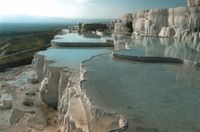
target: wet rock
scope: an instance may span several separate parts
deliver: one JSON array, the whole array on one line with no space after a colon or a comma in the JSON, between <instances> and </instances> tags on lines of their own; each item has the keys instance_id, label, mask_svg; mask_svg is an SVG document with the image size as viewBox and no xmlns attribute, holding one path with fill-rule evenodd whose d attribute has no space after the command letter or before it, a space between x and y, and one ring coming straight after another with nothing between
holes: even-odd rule
<instances>
[{"instance_id":1,"label":"wet rock","mask_svg":"<svg viewBox=\"0 0 200 132\"><path fill-rule=\"evenodd\" d=\"M121 23L115 23L115 29L114 30L117 34L118 32L123 33L129 33L130 31L130 30L125 24Z\"/></svg>"},{"instance_id":2,"label":"wet rock","mask_svg":"<svg viewBox=\"0 0 200 132\"><path fill-rule=\"evenodd\" d=\"M24 102L23 103L24 106L30 107L34 105L33 100L30 98L25 98Z\"/></svg>"},{"instance_id":3,"label":"wet rock","mask_svg":"<svg viewBox=\"0 0 200 132\"><path fill-rule=\"evenodd\" d=\"M194 6L200 6L200 0L187 0L187 6L191 6L189 7Z\"/></svg>"},{"instance_id":4,"label":"wet rock","mask_svg":"<svg viewBox=\"0 0 200 132\"><path fill-rule=\"evenodd\" d=\"M44 118L37 116L35 116L35 117L28 120L28 126L35 129L40 130L40 131L45 129L47 126L47 122Z\"/></svg>"},{"instance_id":5,"label":"wet rock","mask_svg":"<svg viewBox=\"0 0 200 132\"><path fill-rule=\"evenodd\" d=\"M159 35L159 36L164 37L173 37L175 35L175 31L173 27L163 27L160 32Z\"/></svg>"},{"instance_id":6,"label":"wet rock","mask_svg":"<svg viewBox=\"0 0 200 132\"><path fill-rule=\"evenodd\" d=\"M37 77L40 83L42 81L44 74L43 75L45 63L45 57L41 55L35 55L34 58L36 65L37 73Z\"/></svg>"},{"instance_id":7,"label":"wet rock","mask_svg":"<svg viewBox=\"0 0 200 132\"><path fill-rule=\"evenodd\" d=\"M26 96L36 96L36 93L34 92L28 92L27 91Z\"/></svg>"},{"instance_id":8,"label":"wet rock","mask_svg":"<svg viewBox=\"0 0 200 132\"><path fill-rule=\"evenodd\" d=\"M58 91L60 75L60 72L62 68L52 67L48 67L47 73L47 77L42 81L42 84L40 90L40 94L42 101L43 101L50 106L54 108L57 108L58 102Z\"/></svg>"},{"instance_id":9,"label":"wet rock","mask_svg":"<svg viewBox=\"0 0 200 132\"><path fill-rule=\"evenodd\" d=\"M123 32L121 33L127 32L131 30L131 28L127 26L127 22L132 22L132 31L138 34L141 34L147 36L154 36L169 37L173 37L177 31L178 33L179 31L178 29L184 30L188 29L193 31L191 32L196 32L200 31L200 22L199 24L200 18L200 9L199 4L200 6L200 0L188 0L188 6L190 6L191 7L186 7L186 6L167 9L155 9L140 11L134 14L133 13L131 18L130 12L121 18L121 21L116 22L115 27L115 32Z\"/></svg>"},{"instance_id":10,"label":"wet rock","mask_svg":"<svg viewBox=\"0 0 200 132\"><path fill-rule=\"evenodd\" d=\"M122 18L122 21L118 21L115 23L114 32L119 32L128 33L132 33L133 31L132 22L133 24L133 15L131 13L127 13L129 14L125 14Z\"/></svg>"},{"instance_id":11,"label":"wet rock","mask_svg":"<svg viewBox=\"0 0 200 132\"><path fill-rule=\"evenodd\" d=\"M126 24L133 22L133 15L130 13L127 14L122 17L122 21L125 25Z\"/></svg>"},{"instance_id":12,"label":"wet rock","mask_svg":"<svg viewBox=\"0 0 200 132\"><path fill-rule=\"evenodd\" d=\"M28 82L32 84L38 84L39 82L39 80L37 79L29 79Z\"/></svg>"},{"instance_id":13,"label":"wet rock","mask_svg":"<svg viewBox=\"0 0 200 132\"><path fill-rule=\"evenodd\" d=\"M92 31L96 31L98 29L108 29L107 25L105 24L97 23L93 23L91 24L79 24L82 26L79 26L79 31L84 32Z\"/></svg>"},{"instance_id":14,"label":"wet rock","mask_svg":"<svg viewBox=\"0 0 200 132\"><path fill-rule=\"evenodd\" d=\"M6 93L4 94L3 94L1 98L2 98L2 105L4 109L11 109L12 107L12 103L13 99L11 95L12 94L8 94Z\"/></svg>"},{"instance_id":15,"label":"wet rock","mask_svg":"<svg viewBox=\"0 0 200 132\"><path fill-rule=\"evenodd\" d=\"M11 112L11 115L10 120L9 120L11 125L13 125L19 122L20 119L24 116L25 112L23 111L21 111L14 107Z\"/></svg>"}]
</instances>

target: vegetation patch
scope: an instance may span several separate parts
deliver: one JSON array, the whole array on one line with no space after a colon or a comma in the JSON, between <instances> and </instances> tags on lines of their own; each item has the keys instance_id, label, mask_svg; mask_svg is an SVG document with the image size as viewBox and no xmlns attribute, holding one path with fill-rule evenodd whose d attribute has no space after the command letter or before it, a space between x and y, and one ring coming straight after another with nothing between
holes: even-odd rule
<instances>
[{"instance_id":1,"label":"vegetation patch","mask_svg":"<svg viewBox=\"0 0 200 132\"><path fill-rule=\"evenodd\" d=\"M32 32L20 33L17 35L15 32L14 34L10 33L6 33L4 34L5 36L8 35L8 37L3 41L1 41L0 48L0 70L2 70L3 68L12 67L16 66L20 66L17 64L19 61L20 65L23 65L27 63L30 63L36 51L43 50L50 46L50 42L51 40L54 36L56 34L61 30L59 29L51 29L53 30L41 31L36 31ZM9 35L10 36L12 37L9 38ZM24 63L23 61L24 59Z\"/></svg>"}]
</instances>

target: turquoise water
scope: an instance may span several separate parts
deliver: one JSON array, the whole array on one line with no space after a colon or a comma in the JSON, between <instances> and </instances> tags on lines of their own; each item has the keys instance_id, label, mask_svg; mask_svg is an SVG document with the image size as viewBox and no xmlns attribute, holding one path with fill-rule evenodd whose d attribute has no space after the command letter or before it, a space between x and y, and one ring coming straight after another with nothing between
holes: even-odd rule
<instances>
[{"instance_id":1,"label":"turquoise water","mask_svg":"<svg viewBox=\"0 0 200 132\"><path fill-rule=\"evenodd\" d=\"M141 63L121 60L113 59L108 55L102 55L94 58L90 61L84 63L87 72L86 75L87 81L83 82L83 87L87 92L88 96L91 97L93 103L99 107L112 111L120 113L126 117L129 123L128 132L199 132L200 130L200 81L200 70L189 66L179 65Z\"/></svg>"},{"instance_id":2,"label":"turquoise water","mask_svg":"<svg viewBox=\"0 0 200 132\"><path fill-rule=\"evenodd\" d=\"M87 71L86 76L87 81L83 81L83 89L85 89L88 95L96 106L119 113L125 116L129 123L128 132L200 132L200 126L200 69L189 66L174 64L155 64L113 59L110 54L114 50L109 48L50 48L45 51L38 52L42 55L45 55L47 59L57 61L52 65L63 67L67 67L79 69L81 61L88 59L92 56L104 53L109 53L103 55L97 56L84 63ZM177 43L173 40L164 40L157 38L151 38L135 39L127 38L121 42L121 39L119 44L125 46L117 46L130 49L124 53L129 54L151 56L160 56L173 57L183 59L187 59L199 62L200 58L199 52L194 49ZM69 35L66 39L72 42L83 41L80 39L90 37L86 35L85 37L77 38L77 34L72 34L71 39ZM93 40L97 38L89 38Z\"/></svg>"},{"instance_id":3,"label":"turquoise water","mask_svg":"<svg viewBox=\"0 0 200 132\"><path fill-rule=\"evenodd\" d=\"M47 58L46 59L55 61L57 63L50 64L54 66L64 67L68 67L78 69L80 68L80 63L85 60L88 59L93 56L104 53L111 53L113 49L114 48L105 48L107 47L101 48L83 48L78 47L70 48L52 48L54 47L47 49L48 50L38 52L38 54L43 55ZM64 43L71 43L71 42L75 44L78 43L86 43L86 44L90 43L94 43L94 44L99 42L104 43L104 41L100 39L97 35L89 33L80 34L78 33L68 33L66 34L60 35L56 35L56 37L57 39L52 40L52 41Z\"/></svg>"},{"instance_id":4,"label":"turquoise water","mask_svg":"<svg viewBox=\"0 0 200 132\"><path fill-rule=\"evenodd\" d=\"M97 56L84 63L86 70L86 79L88 80L83 82L82 88L86 90L89 97L91 97L93 103L99 107L119 113L125 116L129 123L128 132L200 132L200 126L200 72L199 68L180 64L144 63L111 58L109 54ZM180 58L178 59L200 62L200 53L193 47L187 46L190 44L183 44L178 42L174 39L168 39L147 37L135 39L125 36L115 40L115 47L118 47L119 53L124 55L147 56L165 57Z\"/></svg>"},{"instance_id":5,"label":"turquoise water","mask_svg":"<svg viewBox=\"0 0 200 132\"><path fill-rule=\"evenodd\" d=\"M104 53L108 53L112 51L112 48L50 48L46 50L38 52L38 54L43 55L45 55L48 60L53 60L57 62L53 64L54 66L67 67L78 69L80 68L80 62L91 57L98 54Z\"/></svg>"}]
</instances>

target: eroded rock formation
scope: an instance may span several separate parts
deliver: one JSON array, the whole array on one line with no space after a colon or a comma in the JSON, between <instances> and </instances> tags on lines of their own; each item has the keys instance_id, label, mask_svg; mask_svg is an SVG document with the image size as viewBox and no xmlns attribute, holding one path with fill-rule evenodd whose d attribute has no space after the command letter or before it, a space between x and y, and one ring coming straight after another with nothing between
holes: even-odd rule
<instances>
[{"instance_id":1,"label":"eroded rock formation","mask_svg":"<svg viewBox=\"0 0 200 132\"><path fill-rule=\"evenodd\" d=\"M170 37L174 37L183 36L181 32L185 32L187 31L187 35L189 35L193 36L191 33L198 32L200 29L200 13L199 15L200 9L200 5L199 7L200 1L198 0L188 0L188 7L181 7L166 9L155 9L140 11L139 12L134 14L130 14L130 13L123 16L121 21L118 21L115 25L115 32L128 33L132 33L131 30L132 32L140 35L149 36L153 36ZM127 23L131 23L132 21L132 27L127 26ZM190 32L189 34L188 32L189 30Z\"/></svg>"},{"instance_id":2,"label":"eroded rock formation","mask_svg":"<svg viewBox=\"0 0 200 132\"><path fill-rule=\"evenodd\" d=\"M62 67L63 68L54 67L47 62L50 62L44 58L46 57L39 55L35 55L34 63L37 67L39 71L37 73L39 77L43 77L41 84L40 92L41 98L45 103L52 107L57 108L58 113L59 117L59 123L61 132L73 132L71 131L80 132L88 132L117 131L124 130L127 126L127 122L122 116L115 113L108 112L104 110L95 107L91 102L91 101L84 91L81 88L81 82L85 80L84 77L85 72L83 67L81 68L81 72L75 71L74 70ZM45 62L39 62L43 60Z\"/></svg>"},{"instance_id":3,"label":"eroded rock formation","mask_svg":"<svg viewBox=\"0 0 200 132\"><path fill-rule=\"evenodd\" d=\"M116 22L115 25L114 31L117 32L129 33L133 32L132 24L133 22L133 18L132 14L127 14L123 16L122 19L122 20Z\"/></svg>"},{"instance_id":4,"label":"eroded rock formation","mask_svg":"<svg viewBox=\"0 0 200 132\"><path fill-rule=\"evenodd\" d=\"M200 6L200 0L188 0L187 2L187 6Z\"/></svg>"},{"instance_id":5,"label":"eroded rock formation","mask_svg":"<svg viewBox=\"0 0 200 132\"><path fill-rule=\"evenodd\" d=\"M57 108L58 100L58 90L60 75L61 68L53 67L48 67L47 73L47 77L42 81L42 84L40 89L41 99L49 105L55 108Z\"/></svg>"}]
</instances>

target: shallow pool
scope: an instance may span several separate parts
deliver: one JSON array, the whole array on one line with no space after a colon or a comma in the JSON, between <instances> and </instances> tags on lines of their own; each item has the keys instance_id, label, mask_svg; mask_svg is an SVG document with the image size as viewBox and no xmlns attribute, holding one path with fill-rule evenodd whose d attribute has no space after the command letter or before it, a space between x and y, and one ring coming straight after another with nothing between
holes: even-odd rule
<instances>
[{"instance_id":1,"label":"shallow pool","mask_svg":"<svg viewBox=\"0 0 200 132\"><path fill-rule=\"evenodd\" d=\"M85 60L93 56L103 53L108 53L112 52L112 48L50 48L46 50L38 52L38 54L43 55L47 58L46 59L55 61L57 63L53 63L52 65L62 67L68 67L78 69L80 68L80 65L81 61Z\"/></svg>"},{"instance_id":2,"label":"shallow pool","mask_svg":"<svg viewBox=\"0 0 200 132\"><path fill-rule=\"evenodd\" d=\"M119 38L114 40L115 42L115 47L121 47L121 49L120 48L116 50L122 50L124 50L117 53L121 54L135 56L142 56L161 57L166 57L177 58L183 60L189 60L195 62L200 62L200 52L195 48L197 47L193 47L192 44L183 43L179 42L175 39L171 38L167 38L149 37L132 38L129 36L122 36Z\"/></svg>"},{"instance_id":3,"label":"shallow pool","mask_svg":"<svg viewBox=\"0 0 200 132\"><path fill-rule=\"evenodd\" d=\"M200 81L200 70L189 66L173 64L174 65L164 64L157 64L143 63L121 60L111 58L109 54L108 54L95 57L91 60L84 63L87 72L86 72L85 76L87 80L83 82L82 88L85 89L89 97L91 97L92 101L96 106L112 111L120 113L126 117L129 123L128 132L199 132L200 130Z\"/></svg>"}]
</instances>

